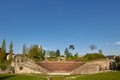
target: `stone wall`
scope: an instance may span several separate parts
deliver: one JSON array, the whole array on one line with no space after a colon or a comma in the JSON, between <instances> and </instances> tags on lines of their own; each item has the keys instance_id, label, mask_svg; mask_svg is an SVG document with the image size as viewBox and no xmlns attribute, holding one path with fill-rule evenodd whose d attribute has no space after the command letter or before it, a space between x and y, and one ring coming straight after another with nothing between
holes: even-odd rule
<instances>
[{"instance_id":1,"label":"stone wall","mask_svg":"<svg viewBox=\"0 0 120 80\"><path fill-rule=\"evenodd\" d=\"M78 67L80 68L77 68L70 73L73 74L90 74L99 72L99 64L95 63L88 63L84 64L85 65Z\"/></svg>"},{"instance_id":2,"label":"stone wall","mask_svg":"<svg viewBox=\"0 0 120 80\"><path fill-rule=\"evenodd\" d=\"M103 71L111 69L110 68L110 62L112 61L106 60L102 60L100 61L96 61L93 63L98 63L100 66L100 71Z\"/></svg>"},{"instance_id":3,"label":"stone wall","mask_svg":"<svg viewBox=\"0 0 120 80\"><path fill-rule=\"evenodd\" d=\"M103 71L109 70L110 65L110 61L108 60L100 60L102 61L98 61L88 62L85 64L75 69L70 73L72 74L90 74L97 73Z\"/></svg>"},{"instance_id":4,"label":"stone wall","mask_svg":"<svg viewBox=\"0 0 120 80\"><path fill-rule=\"evenodd\" d=\"M14 69L14 73L48 73L48 70L44 69L44 68L38 65L33 61L30 59L26 57L22 57L21 55L16 55L13 60L11 64L11 67L15 68Z\"/></svg>"},{"instance_id":5,"label":"stone wall","mask_svg":"<svg viewBox=\"0 0 120 80\"><path fill-rule=\"evenodd\" d=\"M33 62L23 62L21 63L12 63L13 68L14 66L15 73L48 73L48 70L47 70L42 67L38 65Z\"/></svg>"},{"instance_id":6,"label":"stone wall","mask_svg":"<svg viewBox=\"0 0 120 80\"><path fill-rule=\"evenodd\" d=\"M12 71L14 67L14 73L46 73L48 74L52 72L56 72L56 71L60 72L60 71L72 74L91 74L100 72L105 71L110 69L110 61L108 60L99 60L83 63L79 63L79 64L75 62L50 62L36 63L33 61L32 61L26 57L16 56L14 60L11 65L12 67Z\"/></svg>"}]
</instances>

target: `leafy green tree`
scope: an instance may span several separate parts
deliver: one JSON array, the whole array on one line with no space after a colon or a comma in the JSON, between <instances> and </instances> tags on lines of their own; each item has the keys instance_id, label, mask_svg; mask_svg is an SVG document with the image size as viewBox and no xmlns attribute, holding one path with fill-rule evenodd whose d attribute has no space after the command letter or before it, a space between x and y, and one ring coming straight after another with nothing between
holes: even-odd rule
<instances>
[{"instance_id":1,"label":"leafy green tree","mask_svg":"<svg viewBox=\"0 0 120 80\"><path fill-rule=\"evenodd\" d=\"M115 56L115 61L117 64L117 69L120 70L120 57L118 55L116 58Z\"/></svg>"},{"instance_id":2,"label":"leafy green tree","mask_svg":"<svg viewBox=\"0 0 120 80\"><path fill-rule=\"evenodd\" d=\"M78 53L75 53L74 56L74 58L78 58Z\"/></svg>"},{"instance_id":3,"label":"leafy green tree","mask_svg":"<svg viewBox=\"0 0 120 80\"><path fill-rule=\"evenodd\" d=\"M22 54L24 58L27 54L27 51L26 44L23 45Z\"/></svg>"},{"instance_id":4,"label":"leafy green tree","mask_svg":"<svg viewBox=\"0 0 120 80\"><path fill-rule=\"evenodd\" d=\"M117 68L119 71L120 69L120 63L119 61Z\"/></svg>"},{"instance_id":5,"label":"leafy green tree","mask_svg":"<svg viewBox=\"0 0 120 80\"><path fill-rule=\"evenodd\" d=\"M72 56L73 58L73 56L69 51L67 47L64 52L64 54L67 56L65 57L71 59Z\"/></svg>"},{"instance_id":6,"label":"leafy green tree","mask_svg":"<svg viewBox=\"0 0 120 80\"><path fill-rule=\"evenodd\" d=\"M104 55L99 53L95 53L91 54L87 53L84 57L84 60L88 61L98 59L105 58L105 56Z\"/></svg>"},{"instance_id":7,"label":"leafy green tree","mask_svg":"<svg viewBox=\"0 0 120 80\"><path fill-rule=\"evenodd\" d=\"M44 60L44 57L46 52L47 51L43 50L42 46L39 47L38 45L32 45L29 50L28 55L31 59L39 61L37 60Z\"/></svg>"},{"instance_id":8,"label":"leafy green tree","mask_svg":"<svg viewBox=\"0 0 120 80\"><path fill-rule=\"evenodd\" d=\"M40 57L39 55L41 61L42 60L43 60L45 56L46 51L42 49L44 48L42 47L41 45L39 49L39 53Z\"/></svg>"},{"instance_id":9,"label":"leafy green tree","mask_svg":"<svg viewBox=\"0 0 120 80\"><path fill-rule=\"evenodd\" d=\"M6 43L5 38L2 43L0 55L0 63L1 63L5 60L6 54Z\"/></svg>"},{"instance_id":10,"label":"leafy green tree","mask_svg":"<svg viewBox=\"0 0 120 80\"><path fill-rule=\"evenodd\" d=\"M56 51L49 51L49 57L56 57Z\"/></svg>"},{"instance_id":11,"label":"leafy green tree","mask_svg":"<svg viewBox=\"0 0 120 80\"><path fill-rule=\"evenodd\" d=\"M34 60L39 60L39 49L38 45L32 45L29 50L28 56L30 56L28 57Z\"/></svg>"},{"instance_id":12,"label":"leafy green tree","mask_svg":"<svg viewBox=\"0 0 120 80\"><path fill-rule=\"evenodd\" d=\"M120 57L115 57L115 62L120 63Z\"/></svg>"},{"instance_id":13,"label":"leafy green tree","mask_svg":"<svg viewBox=\"0 0 120 80\"><path fill-rule=\"evenodd\" d=\"M64 52L64 56L65 54L68 59L69 56L69 51L67 47Z\"/></svg>"},{"instance_id":14,"label":"leafy green tree","mask_svg":"<svg viewBox=\"0 0 120 80\"><path fill-rule=\"evenodd\" d=\"M9 47L9 59L10 61L13 60L13 44L11 40Z\"/></svg>"},{"instance_id":15,"label":"leafy green tree","mask_svg":"<svg viewBox=\"0 0 120 80\"><path fill-rule=\"evenodd\" d=\"M43 58L42 56L43 60L45 59L46 51L47 50L43 50Z\"/></svg>"},{"instance_id":16,"label":"leafy green tree","mask_svg":"<svg viewBox=\"0 0 120 80\"><path fill-rule=\"evenodd\" d=\"M56 57L59 57L60 55L60 50L58 48L56 51Z\"/></svg>"}]
</instances>

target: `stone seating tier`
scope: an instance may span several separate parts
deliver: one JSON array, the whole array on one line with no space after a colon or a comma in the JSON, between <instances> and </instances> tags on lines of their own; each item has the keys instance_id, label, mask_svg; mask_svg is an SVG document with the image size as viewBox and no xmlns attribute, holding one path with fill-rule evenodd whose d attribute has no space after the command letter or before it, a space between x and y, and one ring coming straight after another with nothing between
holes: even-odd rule
<instances>
[{"instance_id":1,"label":"stone seating tier","mask_svg":"<svg viewBox=\"0 0 120 80\"><path fill-rule=\"evenodd\" d=\"M38 62L37 64L46 69L50 72L62 72L60 73L64 72L62 73L66 72L69 72L75 69L84 64L86 63L71 62Z\"/></svg>"}]
</instances>

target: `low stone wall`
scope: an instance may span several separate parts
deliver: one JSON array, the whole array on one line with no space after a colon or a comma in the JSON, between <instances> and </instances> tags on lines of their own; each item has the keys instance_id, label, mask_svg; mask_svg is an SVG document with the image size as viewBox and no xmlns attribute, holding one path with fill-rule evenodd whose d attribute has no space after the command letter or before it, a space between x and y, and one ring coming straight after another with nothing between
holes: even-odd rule
<instances>
[{"instance_id":1,"label":"low stone wall","mask_svg":"<svg viewBox=\"0 0 120 80\"><path fill-rule=\"evenodd\" d=\"M71 74L90 74L97 73L103 71L109 70L110 65L110 61L108 60L104 60L102 61L103 60L99 61L88 62L85 64L77 68L72 71L71 70Z\"/></svg>"},{"instance_id":2,"label":"low stone wall","mask_svg":"<svg viewBox=\"0 0 120 80\"><path fill-rule=\"evenodd\" d=\"M48 70L47 70L40 66L32 62L24 62L22 63L14 63L14 67L13 65L15 72L16 73L48 73Z\"/></svg>"},{"instance_id":3,"label":"low stone wall","mask_svg":"<svg viewBox=\"0 0 120 80\"><path fill-rule=\"evenodd\" d=\"M99 72L99 64L97 63L88 63L84 64L83 66L81 66L78 68L72 71L71 74L90 74Z\"/></svg>"}]
</instances>

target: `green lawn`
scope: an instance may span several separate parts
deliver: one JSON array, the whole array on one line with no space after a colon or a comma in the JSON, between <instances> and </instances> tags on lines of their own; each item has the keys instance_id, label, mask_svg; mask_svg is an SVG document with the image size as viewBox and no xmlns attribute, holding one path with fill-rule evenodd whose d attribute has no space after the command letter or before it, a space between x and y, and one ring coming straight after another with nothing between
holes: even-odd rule
<instances>
[{"instance_id":1,"label":"green lawn","mask_svg":"<svg viewBox=\"0 0 120 80\"><path fill-rule=\"evenodd\" d=\"M115 71L117 72L111 72L101 73L89 75L84 75L76 76L76 78L71 80L120 80L120 71Z\"/></svg>"},{"instance_id":2,"label":"green lawn","mask_svg":"<svg viewBox=\"0 0 120 80\"><path fill-rule=\"evenodd\" d=\"M95 74L87 75L77 75L63 76L50 76L46 75L34 74L24 74L26 75L22 74L12 74L14 75L8 74L0 74L0 80L48 80L48 77L52 79L49 80L65 80L66 77L66 80L120 80L120 71L115 71L113 72L108 72Z\"/></svg>"},{"instance_id":3,"label":"green lawn","mask_svg":"<svg viewBox=\"0 0 120 80\"><path fill-rule=\"evenodd\" d=\"M27 75L26 75L20 74L22 75L18 74L20 75L16 74L11 75L9 74L0 74L0 80L47 80L46 77L37 75L31 75L33 74Z\"/></svg>"}]
</instances>

